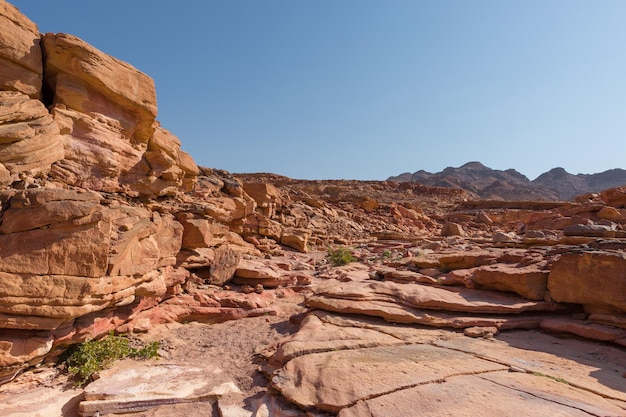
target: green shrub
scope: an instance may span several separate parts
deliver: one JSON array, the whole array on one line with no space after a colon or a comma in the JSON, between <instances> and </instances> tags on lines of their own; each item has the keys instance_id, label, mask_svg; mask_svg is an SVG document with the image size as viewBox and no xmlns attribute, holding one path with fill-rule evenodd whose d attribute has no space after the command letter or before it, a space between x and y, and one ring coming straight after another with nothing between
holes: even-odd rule
<instances>
[{"instance_id":1,"label":"green shrub","mask_svg":"<svg viewBox=\"0 0 626 417\"><path fill-rule=\"evenodd\" d=\"M340 247L336 249L329 248L328 251L329 262L335 266L339 266L348 264L357 260L352 254L350 250L344 247Z\"/></svg>"},{"instance_id":2,"label":"green shrub","mask_svg":"<svg viewBox=\"0 0 626 417\"><path fill-rule=\"evenodd\" d=\"M107 336L99 340L94 340L75 345L70 348L65 362L67 366L68 373L75 378L77 387L83 385L90 380L93 374L109 367L116 360L129 357L146 359L158 357L158 342L152 342L138 349L130 347L128 339L120 336L114 336L111 331Z\"/></svg>"}]
</instances>

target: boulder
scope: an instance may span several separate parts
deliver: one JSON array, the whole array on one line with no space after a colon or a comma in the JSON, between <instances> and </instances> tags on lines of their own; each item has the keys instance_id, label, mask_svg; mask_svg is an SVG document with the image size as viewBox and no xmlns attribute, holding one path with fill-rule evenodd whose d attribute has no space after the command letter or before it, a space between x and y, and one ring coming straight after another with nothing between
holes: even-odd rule
<instances>
[{"instance_id":1,"label":"boulder","mask_svg":"<svg viewBox=\"0 0 626 417\"><path fill-rule=\"evenodd\" d=\"M266 183L243 183L243 189L256 203L258 207L264 215L270 218L274 215L276 207L280 200L280 192L274 185Z\"/></svg>"},{"instance_id":2,"label":"boulder","mask_svg":"<svg viewBox=\"0 0 626 417\"><path fill-rule=\"evenodd\" d=\"M626 208L626 185L621 187L613 188L603 191L600 195L602 200L608 205L617 208Z\"/></svg>"},{"instance_id":3,"label":"boulder","mask_svg":"<svg viewBox=\"0 0 626 417\"><path fill-rule=\"evenodd\" d=\"M195 216L190 213L180 213L177 217L177 219L183 226L182 248L187 249L206 248L210 246L212 241L214 238L214 227L213 222L209 221L206 217Z\"/></svg>"},{"instance_id":4,"label":"boulder","mask_svg":"<svg viewBox=\"0 0 626 417\"><path fill-rule=\"evenodd\" d=\"M493 243L497 244L498 243L514 243L519 242L520 239L518 235L514 232L507 232L509 233L501 232L495 232L492 237Z\"/></svg>"},{"instance_id":5,"label":"boulder","mask_svg":"<svg viewBox=\"0 0 626 417\"><path fill-rule=\"evenodd\" d=\"M460 224L452 222L445 222L441 231L441 236L445 237L454 236L465 236L466 234L463 228Z\"/></svg>"},{"instance_id":6,"label":"boulder","mask_svg":"<svg viewBox=\"0 0 626 417\"><path fill-rule=\"evenodd\" d=\"M15 91L23 93L34 99L41 99L43 64L39 32L36 24L31 21L12 5L2 0L0 4L0 26L2 30L0 34L0 90Z\"/></svg>"},{"instance_id":7,"label":"boulder","mask_svg":"<svg viewBox=\"0 0 626 417\"><path fill-rule=\"evenodd\" d=\"M266 287L274 287L288 285L293 285L297 282L295 278L270 261L246 259L242 259L237 267L233 281L238 284L255 286L260 284Z\"/></svg>"},{"instance_id":8,"label":"boulder","mask_svg":"<svg viewBox=\"0 0 626 417\"><path fill-rule=\"evenodd\" d=\"M209 269L209 283L216 285L223 285L233 278L239 266L241 259L241 252L232 249L227 245L223 245L215 250L215 257Z\"/></svg>"},{"instance_id":9,"label":"boulder","mask_svg":"<svg viewBox=\"0 0 626 417\"><path fill-rule=\"evenodd\" d=\"M305 254L308 250L308 241L312 233L311 231L307 229L285 228L282 232L280 239L280 243L284 245L295 249Z\"/></svg>"},{"instance_id":10,"label":"boulder","mask_svg":"<svg viewBox=\"0 0 626 417\"><path fill-rule=\"evenodd\" d=\"M608 206L602 208L599 212L598 210L597 216L601 219L617 222L620 222L626 219L626 215L622 214L623 213L619 209L612 207Z\"/></svg>"},{"instance_id":11,"label":"boulder","mask_svg":"<svg viewBox=\"0 0 626 417\"><path fill-rule=\"evenodd\" d=\"M598 308L626 312L626 257L623 252L599 251L591 251L579 250L561 254L558 260L553 264L548 277L548 288L552 299L557 302L581 304L588 308Z\"/></svg>"},{"instance_id":12,"label":"boulder","mask_svg":"<svg viewBox=\"0 0 626 417\"><path fill-rule=\"evenodd\" d=\"M568 226L563 229L564 236L575 236L598 237L614 237L616 232L615 228L607 225L593 224L577 224L575 225Z\"/></svg>"},{"instance_id":13,"label":"boulder","mask_svg":"<svg viewBox=\"0 0 626 417\"><path fill-rule=\"evenodd\" d=\"M438 264L443 271L448 271L458 269L466 269L484 265L496 264L499 254L486 250L474 250L472 251L467 251L458 253L446 254L438 257Z\"/></svg>"},{"instance_id":14,"label":"boulder","mask_svg":"<svg viewBox=\"0 0 626 417\"><path fill-rule=\"evenodd\" d=\"M531 300L543 300L545 296L549 271L542 269L540 265L534 264L524 267L519 267L503 264L497 264L493 265L483 266L474 269L469 278L472 282L483 288L502 291L509 291Z\"/></svg>"}]
</instances>

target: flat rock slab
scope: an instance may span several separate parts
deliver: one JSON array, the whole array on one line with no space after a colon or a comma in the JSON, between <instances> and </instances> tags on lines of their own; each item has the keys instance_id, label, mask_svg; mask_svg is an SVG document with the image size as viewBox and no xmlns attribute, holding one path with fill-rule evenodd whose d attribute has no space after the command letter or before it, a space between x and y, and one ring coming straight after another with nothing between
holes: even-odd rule
<instances>
[{"instance_id":1,"label":"flat rock slab","mask_svg":"<svg viewBox=\"0 0 626 417\"><path fill-rule=\"evenodd\" d=\"M272 383L285 399L311 412L322 411L337 413L339 417L466 416L496 417L505 416L626 416L626 356L621 348L577 339L563 338L537 331L505 331L487 340L466 337L460 332L388 323L371 317L345 316L317 310L305 317L298 332L281 340L268 355L274 371Z\"/></svg>"},{"instance_id":2,"label":"flat rock slab","mask_svg":"<svg viewBox=\"0 0 626 417\"><path fill-rule=\"evenodd\" d=\"M15 394L7 395L0 393L0 416L23 417L56 417L61 415L61 410L69 416L74 416L79 402L83 397L81 390L69 388L50 387L41 386Z\"/></svg>"},{"instance_id":3,"label":"flat rock slab","mask_svg":"<svg viewBox=\"0 0 626 417\"><path fill-rule=\"evenodd\" d=\"M622 349L607 345L602 345L582 340L560 338L538 332L527 332L516 331L500 333L495 339L488 340L464 338L453 338L433 342L438 346L464 352L497 362L532 373L545 375L554 379L563 381L580 388L620 402L626 407L626 355Z\"/></svg>"},{"instance_id":4,"label":"flat rock slab","mask_svg":"<svg viewBox=\"0 0 626 417\"><path fill-rule=\"evenodd\" d=\"M125 413L145 410L158 405L217 400L219 396L240 391L233 383L224 379L221 369L212 366L202 367L194 367L171 363L123 361L117 364L112 368L101 373L100 378L87 386L85 390L85 401L80 402L79 411L80 416L91 416L97 413L101 415L108 413Z\"/></svg>"},{"instance_id":5,"label":"flat rock slab","mask_svg":"<svg viewBox=\"0 0 626 417\"><path fill-rule=\"evenodd\" d=\"M597 395L542 376L509 372L490 372L484 374L455 376L438 383L421 385L360 402L354 406L341 411L337 417L411 417L417 415L424 417L454 416L459 417L525 417L546 416L589 417L593 416L614 417L623 416L626 410L616 406L609 401Z\"/></svg>"},{"instance_id":6,"label":"flat rock slab","mask_svg":"<svg viewBox=\"0 0 626 417\"><path fill-rule=\"evenodd\" d=\"M463 288L443 288L427 285L372 281L368 282L341 282L334 280L329 280L317 286L313 289L315 296L340 299L364 301L384 301L396 303L400 305L423 309L452 311L457 312L470 312L476 314L514 314L533 311L554 311L559 308L557 304L541 301L534 301L493 291L475 290Z\"/></svg>"},{"instance_id":7,"label":"flat rock slab","mask_svg":"<svg viewBox=\"0 0 626 417\"><path fill-rule=\"evenodd\" d=\"M359 401L423 384L438 382L455 375L472 374L509 369L502 365L484 360L464 353L429 345L419 345L411 344L407 345L344 350L310 354L290 360L272 379L272 384L289 400L305 408L315 408L335 413Z\"/></svg>"},{"instance_id":8,"label":"flat rock slab","mask_svg":"<svg viewBox=\"0 0 626 417\"><path fill-rule=\"evenodd\" d=\"M391 301L371 299L367 300L356 300L336 298L324 296L309 296L306 301L308 306L328 311L347 314L358 314L382 318L393 323L411 323L437 327L463 328L479 326L484 327L495 327L499 329L527 329L538 328L545 316L530 315L492 314L453 313L431 310L423 310Z\"/></svg>"}]
</instances>

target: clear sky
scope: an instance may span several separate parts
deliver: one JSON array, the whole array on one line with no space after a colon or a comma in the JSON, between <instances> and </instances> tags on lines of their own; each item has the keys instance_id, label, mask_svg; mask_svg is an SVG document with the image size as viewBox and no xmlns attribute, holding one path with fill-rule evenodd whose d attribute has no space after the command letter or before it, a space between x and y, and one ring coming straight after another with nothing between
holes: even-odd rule
<instances>
[{"instance_id":1,"label":"clear sky","mask_svg":"<svg viewBox=\"0 0 626 417\"><path fill-rule=\"evenodd\" d=\"M160 124L178 136L199 165L236 172L271 172L301 179L385 179L390 176L422 169L433 172L475 160L495 169L514 168L531 179L556 166L573 173L593 173L626 166L626 0L430 0L222 0L156 0L56 1L9 0L39 26L40 32L64 32L78 36L95 47L135 66L156 80Z\"/></svg>"}]
</instances>

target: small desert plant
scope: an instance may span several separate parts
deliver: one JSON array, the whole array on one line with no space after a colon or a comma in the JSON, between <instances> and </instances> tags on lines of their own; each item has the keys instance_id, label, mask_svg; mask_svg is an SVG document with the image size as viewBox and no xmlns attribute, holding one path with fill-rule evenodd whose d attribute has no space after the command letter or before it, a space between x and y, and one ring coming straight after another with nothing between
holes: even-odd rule
<instances>
[{"instance_id":1,"label":"small desert plant","mask_svg":"<svg viewBox=\"0 0 626 417\"><path fill-rule=\"evenodd\" d=\"M386 250L382 253L382 257L386 259L390 259L392 255L391 252L392 251Z\"/></svg>"},{"instance_id":2,"label":"small desert plant","mask_svg":"<svg viewBox=\"0 0 626 417\"><path fill-rule=\"evenodd\" d=\"M571 385L568 381L562 378L558 377L551 376L540 372L533 372L532 374L535 376L539 376L548 378L560 383L566 384L567 385Z\"/></svg>"},{"instance_id":3,"label":"small desert plant","mask_svg":"<svg viewBox=\"0 0 626 417\"><path fill-rule=\"evenodd\" d=\"M93 374L107 368L116 360L129 357L146 359L158 357L158 342L152 342L138 349L130 346L127 338L114 335L112 331L106 336L99 340L88 341L73 346L68 350L65 362L67 366L68 373L74 377L76 381L74 385L81 386L90 380Z\"/></svg>"},{"instance_id":4,"label":"small desert plant","mask_svg":"<svg viewBox=\"0 0 626 417\"><path fill-rule=\"evenodd\" d=\"M336 249L329 248L328 251L329 262L334 266L339 266L348 264L357 260L356 258L352 256L352 252L348 249L344 247L340 247Z\"/></svg>"}]
</instances>

